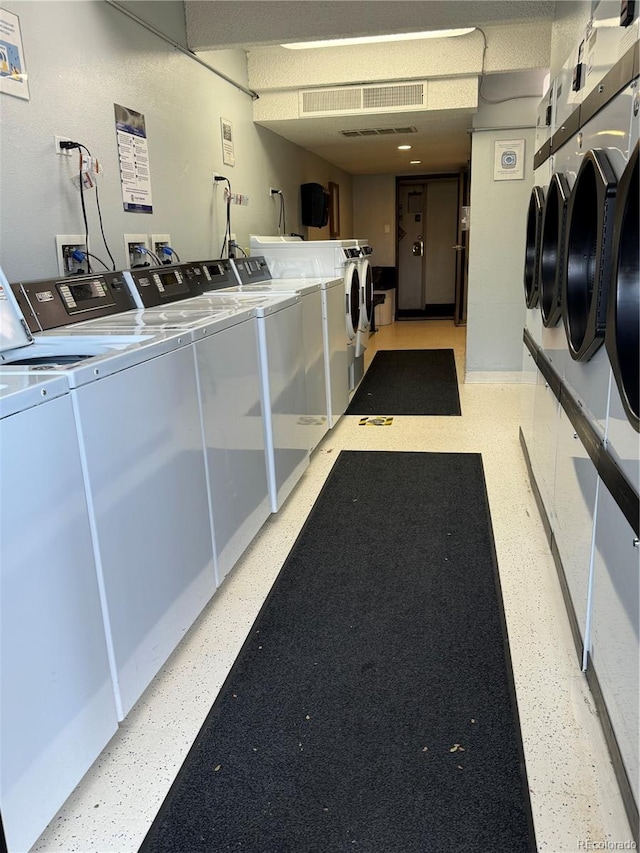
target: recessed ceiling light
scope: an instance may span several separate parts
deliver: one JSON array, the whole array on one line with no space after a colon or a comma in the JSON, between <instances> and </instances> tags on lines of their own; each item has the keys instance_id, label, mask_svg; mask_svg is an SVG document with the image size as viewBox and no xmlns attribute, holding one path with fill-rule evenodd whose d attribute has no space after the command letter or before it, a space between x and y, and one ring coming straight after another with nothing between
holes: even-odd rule
<instances>
[{"instance_id":1,"label":"recessed ceiling light","mask_svg":"<svg viewBox=\"0 0 640 853\"><path fill-rule=\"evenodd\" d=\"M411 159L410 164L420 164L421 162L421 160L412 160Z\"/></svg>"},{"instance_id":2,"label":"recessed ceiling light","mask_svg":"<svg viewBox=\"0 0 640 853\"><path fill-rule=\"evenodd\" d=\"M398 150L410 150L412 146L408 144L398 145Z\"/></svg>"},{"instance_id":3,"label":"recessed ceiling light","mask_svg":"<svg viewBox=\"0 0 640 853\"><path fill-rule=\"evenodd\" d=\"M293 43L281 44L282 47L295 50L354 45L396 41L414 40L432 38L445 38L463 35L473 32L476 28L469 28L435 30L410 33L403 33L361 37L332 39Z\"/></svg>"}]
</instances>

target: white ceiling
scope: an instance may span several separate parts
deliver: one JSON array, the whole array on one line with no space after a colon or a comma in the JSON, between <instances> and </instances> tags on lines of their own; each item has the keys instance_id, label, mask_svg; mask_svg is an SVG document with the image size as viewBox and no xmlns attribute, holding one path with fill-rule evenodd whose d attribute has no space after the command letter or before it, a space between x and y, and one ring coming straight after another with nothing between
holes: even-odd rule
<instances>
[{"instance_id":1,"label":"white ceiling","mask_svg":"<svg viewBox=\"0 0 640 853\"><path fill-rule=\"evenodd\" d=\"M482 92L487 91L489 79L500 80L505 96L533 91L542 96L541 81L548 61L551 23L556 13L556 3L545 0L327 0L185 0L188 46L198 52L236 48L245 49L249 58L249 85L262 98L256 122L352 174L403 174L437 172L462 168L469 160L472 109L468 107L414 112L305 118L283 113L274 94L290 96L300 88L349 85L392 79L412 79L441 76L436 68L427 73L404 61L413 42L399 58L397 43L386 64L385 44L374 46L376 71L370 71L362 64L354 68L357 53L348 47L309 51L286 51L278 45L284 42L474 26L499 34L497 27L509 36L489 38L483 69L493 73L485 76ZM414 126L418 132L405 137L383 136L344 137L339 131L397 127ZM446 79L472 73L478 79L483 66L481 42L476 41L475 59L468 68L447 69ZM519 64L514 54L526 54L535 43L539 55ZM312 83L302 81L297 69L304 72L313 61ZM397 145L406 142L413 146L410 153L397 151ZM421 159L420 166L408 166L408 159ZM573 0L559 0L564 12ZM272 116L264 105L275 103ZM454 39L439 44L453 45Z\"/></svg>"}]
</instances>

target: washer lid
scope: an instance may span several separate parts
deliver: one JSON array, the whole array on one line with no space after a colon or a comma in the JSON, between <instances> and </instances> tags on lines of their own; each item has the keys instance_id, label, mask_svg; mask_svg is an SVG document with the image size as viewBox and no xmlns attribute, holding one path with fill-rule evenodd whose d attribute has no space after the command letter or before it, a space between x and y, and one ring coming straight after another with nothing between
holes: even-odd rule
<instances>
[{"instance_id":1,"label":"washer lid","mask_svg":"<svg viewBox=\"0 0 640 853\"><path fill-rule=\"evenodd\" d=\"M40 374L29 372L14 374L0 372L0 419L22 412L68 393L69 387L66 377Z\"/></svg>"},{"instance_id":2,"label":"washer lid","mask_svg":"<svg viewBox=\"0 0 640 853\"><path fill-rule=\"evenodd\" d=\"M0 361L3 361L3 353L33 343L33 337L20 310L16 299L0 266Z\"/></svg>"}]
</instances>

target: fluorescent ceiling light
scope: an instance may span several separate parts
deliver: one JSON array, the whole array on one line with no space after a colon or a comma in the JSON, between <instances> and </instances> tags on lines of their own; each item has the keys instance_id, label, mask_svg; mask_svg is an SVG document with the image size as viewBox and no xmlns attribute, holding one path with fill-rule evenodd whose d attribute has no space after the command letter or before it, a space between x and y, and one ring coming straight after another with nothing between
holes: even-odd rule
<instances>
[{"instance_id":1,"label":"fluorescent ceiling light","mask_svg":"<svg viewBox=\"0 0 640 853\"><path fill-rule=\"evenodd\" d=\"M421 162L421 160L412 160L411 159L410 164L420 164Z\"/></svg>"},{"instance_id":2,"label":"fluorescent ceiling light","mask_svg":"<svg viewBox=\"0 0 640 853\"><path fill-rule=\"evenodd\" d=\"M429 31L371 36L333 39L293 43L281 44L284 48L295 50L329 47L334 47L385 42L414 40L432 38L443 38L463 35L473 32L475 27L458 29L448 29Z\"/></svg>"},{"instance_id":3,"label":"fluorescent ceiling light","mask_svg":"<svg viewBox=\"0 0 640 853\"><path fill-rule=\"evenodd\" d=\"M398 150L410 150L412 146L408 144L398 145Z\"/></svg>"}]
</instances>

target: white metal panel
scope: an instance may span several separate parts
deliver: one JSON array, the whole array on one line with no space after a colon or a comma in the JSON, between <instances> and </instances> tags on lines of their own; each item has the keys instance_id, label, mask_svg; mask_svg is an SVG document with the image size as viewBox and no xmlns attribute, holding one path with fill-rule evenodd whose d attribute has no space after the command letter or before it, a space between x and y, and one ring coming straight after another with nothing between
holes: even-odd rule
<instances>
[{"instance_id":1,"label":"white metal panel","mask_svg":"<svg viewBox=\"0 0 640 853\"><path fill-rule=\"evenodd\" d=\"M532 469L551 525L554 526L554 496L556 459L559 424L559 403L552 390L547 384L543 376L539 372L534 397L533 441L529 450Z\"/></svg>"},{"instance_id":2,"label":"white metal panel","mask_svg":"<svg viewBox=\"0 0 640 853\"><path fill-rule=\"evenodd\" d=\"M302 307L299 300L293 305L258 319L260 366L264 405L265 432L270 494L272 511L277 513L310 462L305 422L306 398L304 352L302 337Z\"/></svg>"},{"instance_id":3,"label":"white metal panel","mask_svg":"<svg viewBox=\"0 0 640 853\"><path fill-rule=\"evenodd\" d=\"M253 318L195 342L195 349L201 404L216 555L217 584L220 584L255 536L271 512L268 487L258 361L257 321Z\"/></svg>"},{"instance_id":4,"label":"white metal panel","mask_svg":"<svg viewBox=\"0 0 640 853\"><path fill-rule=\"evenodd\" d=\"M328 420L324 349L322 299L320 290L302 296L303 341L305 364L305 379L307 406L307 419L306 424L307 442L310 452L318 445L328 430Z\"/></svg>"},{"instance_id":5,"label":"white metal panel","mask_svg":"<svg viewBox=\"0 0 640 853\"><path fill-rule=\"evenodd\" d=\"M596 527L593 608L591 639L591 658L636 802L640 800L639 734L640 730L639 704L640 688L639 680L640 664L638 640L640 625L639 613L640 593L640 551L635 544L635 534L605 486L601 482L599 490Z\"/></svg>"},{"instance_id":6,"label":"white metal panel","mask_svg":"<svg viewBox=\"0 0 640 853\"><path fill-rule=\"evenodd\" d=\"M98 563L108 615L109 635L115 667L116 693L121 719L127 714L215 591L215 575L203 446L193 348L189 345L88 385L75 392L88 489L94 521Z\"/></svg>"},{"instance_id":7,"label":"white metal panel","mask_svg":"<svg viewBox=\"0 0 640 853\"><path fill-rule=\"evenodd\" d=\"M560 409L554 489L554 535L563 566L564 573L583 643L588 643L587 630L589 593L592 563L593 530L598 478L597 471L565 412Z\"/></svg>"},{"instance_id":8,"label":"white metal panel","mask_svg":"<svg viewBox=\"0 0 640 853\"><path fill-rule=\"evenodd\" d=\"M344 331L344 289L341 281L338 285L328 287L322 291L323 299L325 347L327 390L328 412L330 425L332 429L344 413L349 401L347 347Z\"/></svg>"},{"instance_id":9,"label":"white metal panel","mask_svg":"<svg viewBox=\"0 0 640 853\"><path fill-rule=\"evenodd\" d=\"M607 429L607 449L636 491L640 494L640 437L627 418L616 382L612 378L611 385Z\"/></svg>"},{"instance_id":10,"label":"white metal panel","mask_svg":"<svg viewBox=\"0 0 640 853\"><path fill-rule=\"evenodd\" d=\"M527 448L528 452L530 456L533 443L534 407L535 399L535 394L538 372L537 366L533 357L526 344L523 344L523 361L521 383L521 393L520 426Z\"/></svg>"},{"instance_id":11,"label":"white metal panel","mask_svg":"<svg viewBox=\"0 0 640 853\"><path fill-rule=\"evenodd\" d=\"M70 395L65 395L0 420L0 447L2 451L2 475L0 485L1 594L0 599L0 721L1 767L0 794L3 824L10 851L28 851L118 728L75 424Z\"/></svg>"}]
</instances>

